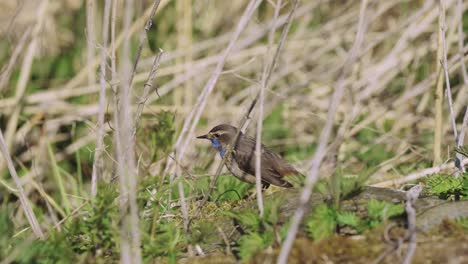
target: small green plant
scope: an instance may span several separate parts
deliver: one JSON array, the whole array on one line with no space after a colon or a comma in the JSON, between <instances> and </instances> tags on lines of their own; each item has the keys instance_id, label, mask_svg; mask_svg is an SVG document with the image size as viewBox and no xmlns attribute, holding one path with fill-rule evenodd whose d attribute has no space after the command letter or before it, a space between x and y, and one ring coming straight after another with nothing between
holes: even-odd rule
<instances>
[{"instance_id":1,"label":"small green plant","mask_svg":"<svg viewBox=\"0 0 468 264\"><path fill-rule=\"evenodd\" d=\"M232 218L239 223L240 228L244 230L238 242L237 249L242 260L247 260L253 256L258 252L274 244L274 242L279 242L277 238L281 240L286 236L286 232L289 225L283 225L280 228L279 214L278 210L280 204L278 199L272 199L274 200L265 201L264 208L264 217L260 218L258 213L256 210L250 209L240 212L234 212L228 211L223 214Z\"/></svg>"},{"instance_id":2,"label":"small green plant","mask_svg":"<svg viewBox=\"0 0 468 264\"><path fill-rule=\"evenodd\" d=\"M429 191L432 195L435 195L442 199L448 199L452 198L456 200L464 200L468 199L468 173L465 173L459 177L455 177L451 175L436 174L431 176L426 179L426 183Z\"/></svg>"},{"instance_id":3,"label":"small green plant","mask_svg":"<svg viewBox=\"0 0 468 264\"><path fill-rule=\"evenodd\" d=\"M307 231L310 237L316 240L321 240L335 233L339 227L350 227L360 233L368 229L374 228L387 219L398 216L405 212L402 204L393 204L373 199L368 201L367 210L367 217L363 216L359 217L355 213L336 209L336 207L325 204L321 204L315 207L311 215L306 220Z\"/></svg>"},{"instance_id":4,"label":"small green plant","mask_svg":"<svg viewBox=\"0 0 468 264\"><path fill-rule=\"evenodd\" d=\"M149 142L149 149L152 150L152 160L158 160L165 157L165 155L168 151L172 145L175 133L174 120L175 114L169 111L162 111L158 113L154 119L155 121L145 128L143 132L146 136L141 137L146 139L149 134L151 139ZM148 142L145 143L148 144Z\"/></svg>"},{"instance_id":5,"label":"small green plant","mask_svg":"<svg viewBox=\"0 0 468 264\"><path fill-rule=\"evenodd\" d=\"M468 231L468 217L459 217L461 218L456 218L456 223L462 227L465 231Z\"/></svg>"},{"instance_id":6,"label":"small green plant","mask_svg":"<svg viewBox=\"0 0 468 264\"><path fill-rule=\"evenodd\" d=\"M241 181L237 178L232 176L220 176L216 185L216 187L211 196L213 201L217 202L228 201L235 201L243 199L247 194L252 187L250 184Z\"/></svg>"},{"instance_id":7,"label":"small green plant","mask_svg":"<svg viewBox=\"0 0 468 264\"><path fill-rule=\"evenodd\" d=\"M11 246L11 242L10 240L13 235L13 228L11 228L14 224L11 219L11 215L12 216L14 211L13 209L13 205L8 203L5 203L1 205L0 210L0 232L1 236L0 237L0 259L5 259L9 253L10 248Z\"/></svg>"},{"instance_id":8,"label":"small green plant","mask_svg":"<svg viewBox=\"0 0 468 264\"><path fill-rule=\"evenodd\" d=\"M49 237L45 240L36 240L29 244L24 248L22 250L15 260L15 263L53 263L64 264L72 262L76 260L77 256L70 246L70 245L67 241L67 234L63 232L52 231Z\"/></svg>"},{"instance_id":9,"label":"small green plant","mask_svg":"<svg viewBox=\"0 0 468 264\"><path fill-rule=\"evenodd\" d=\"M186 239L183 233L183 229L174 222L164 221L160 221L157 225L155 234L143 233L142 234L143 255L147 261L152 260L157 257L167 257L170 263L176 263L176 257L178 256L182 249L186 247Z\"/></svg>"},{"instance_id":10,"label":"small green plant","mask_svg":"<svg viewBox=\"0 0 468 264\"><path fill-rule=\"evenodd\" d=\"M109 262L110 259L118 259L119 255L118 247L117 243L119 235L116 221L119 219L118 208L114 201L118 194L114 185L100 185L98 188L98 194L90 204L85 205L77 217L66 224L63 230L48 230L49 237L44 240L36 240L31 243L24 242L22 253L14 261L18 263L70 263L78 259L89 258L96 262ZM17 241L20 247L22 243Z\"/></svg>"},{"instance_id":11,"label":"small green plant","mask_svg":"<svg viewBox=\"0 0 468 264\"><path fill-rule=\"evenodd\" d=\"M244 182L235 177L231 175L220 175L217 180L215 188L211 192L209 201L217 202L236 201L243 199L247 196L248 192L252 189L252 185ZM209 188L210 184L210 180L214 180L214 177L204 177L194 180L193 187L197 193L201 196L207 195Z\"/></svg>"},{"instance_id":12,"label":"small green plant","mask_svg":"<svg viewBox=\"0 0 468 264\"><path fill-rule=\"evenodd\" d=\"M368 218L364 220L369 227L373 228L377 226L384 221L391 218L401 215L405 212L404 208L402 204L394 204L383 201L372 199L368 201L367 212L368 210Z\"/></svg>"},{"instance_id":13,"label":"small green plant","mask_svg":"<svg viewBox=\"0 0 468 264\"><path fill-rule=\"evenodd\" d=\"M116 242L119 238L118 227L116 222L119 218L118 207L115 201L118 195L115 185L100 185L96 197L90 204L85 207L81 216L77 218L66 226L66 237L71 248L78 253L90 253L94 255L114 256L118 256L117 246Z\"/></svg>"},{"instance_id":14,"label":"small green plant","mask_svg":"<svg viewBox=\"0 0 468 264\"><path fill-rule=\"evenodd\" d=\"M357 215L351 212L342 212L331 207L326 204L319 204L313 211L310 217L306 221L307 231L311 238L316 240L320 240L329 236L335 233L338 225L344 226L348 226L352 227L356 229L359 227L361 221Z\"/></svg>"}]
</instances>

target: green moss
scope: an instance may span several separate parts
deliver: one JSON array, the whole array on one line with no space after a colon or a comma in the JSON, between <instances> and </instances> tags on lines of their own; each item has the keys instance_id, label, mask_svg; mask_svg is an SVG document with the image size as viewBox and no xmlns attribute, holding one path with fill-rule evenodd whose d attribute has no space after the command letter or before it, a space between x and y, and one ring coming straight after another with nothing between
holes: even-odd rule
<instances>
[{"instance_id":1,"label":"green moss","mask_svg":"<svg viewBox=\"0 0 468 264\"><path fill-rule=\"evenodd\" d=\"M116 199L118 195L114 185L103 185L98 188L97 196L90 204L86 206L81 216L70 223L66 227L67 240L71 248L76 252L80 254L82 253L91 254L95 256L102 254L109 256L118 257L118 252L117 243L119 236L117 222L119 218L118 207L116 203Z\"/></svg>"}]
</instances>

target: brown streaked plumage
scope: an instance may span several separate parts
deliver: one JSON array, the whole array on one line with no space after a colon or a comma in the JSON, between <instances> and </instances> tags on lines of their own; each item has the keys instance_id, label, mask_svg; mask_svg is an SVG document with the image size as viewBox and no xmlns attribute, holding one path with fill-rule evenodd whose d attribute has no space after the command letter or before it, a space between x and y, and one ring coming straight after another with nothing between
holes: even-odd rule
<instances>
[{"instance_id":1,"label":"brown streaked plumage","mask_svg":"<svg viewBox=\"0 0 468 264\"><path fill-rule=\"evenodd\" d=\"M253 138L246 135L241 132L240 133L230 158L226 160L226 165L228 169L233 175L242 180L251 183L255 183L255 170L256 158L255 154L256 142ZM285 176L300 174L292 165L287 162L279 155L270 150L262 144L261 147L261 176L264 187L267 187L271 184L278 186L288 188L293 186L282 178ZM234 138L237 132L237 128L227 124L223 124L213 127L208 134L196 137L210 140L213 146L220 154L223 157L229 145Z\"/></svg>"}]
</instances>

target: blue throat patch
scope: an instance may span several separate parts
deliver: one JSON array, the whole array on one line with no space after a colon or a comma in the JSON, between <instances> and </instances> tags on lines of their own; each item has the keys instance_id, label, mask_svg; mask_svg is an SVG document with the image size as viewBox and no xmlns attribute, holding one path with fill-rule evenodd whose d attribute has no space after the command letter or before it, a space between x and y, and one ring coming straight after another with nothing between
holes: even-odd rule
<instances>
[{"instance_id":1,"label":"blue throat patch","mask_svg":"<svg viewBox=\"0 0 468 264\"><path fill-rule=\"evenodd\" d=\"M225 150L222 147L220 143L220 142L215 139L210 139L211 142L213 147L219 152L221 157L223 158L225 154Z\"/></svg>"}]
</instances>

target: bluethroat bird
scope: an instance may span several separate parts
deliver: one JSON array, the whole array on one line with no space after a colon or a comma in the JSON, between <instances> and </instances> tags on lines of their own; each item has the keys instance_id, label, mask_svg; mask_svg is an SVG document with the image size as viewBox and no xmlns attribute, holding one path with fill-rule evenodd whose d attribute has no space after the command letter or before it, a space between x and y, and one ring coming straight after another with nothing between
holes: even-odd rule
<instances>
[{"instance_id":1,"label":"bluethroat bird","mask_svg":"<svg viewBox=\"0 0 468 264\"><path fill-rule=\"evenodd\" d=\"M256 159L255 151L256 147L256 140L240 132L239 136L230 156L226 161L226 166L232 174L241 180L250 183L256 183L255 175ZM289 188L293 186L282 178L285 176L301 174L291 165L287 162L279 155L270 150L262 144L261 147L261 176L263 187L266 188L271 184L282 187ZM207 139L211 141L212 145L219 153L222 159L226 153L228 148L234 139L237 132L237 128L227 124L216 125L210 132L196 138L203 139Z\"/></svg>"}]
</instances>

